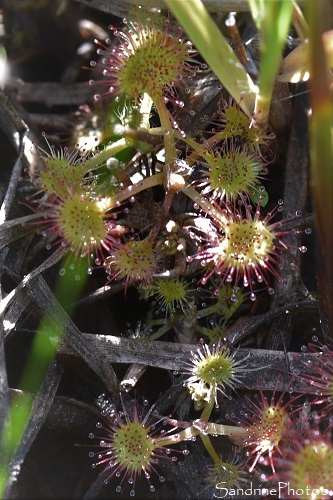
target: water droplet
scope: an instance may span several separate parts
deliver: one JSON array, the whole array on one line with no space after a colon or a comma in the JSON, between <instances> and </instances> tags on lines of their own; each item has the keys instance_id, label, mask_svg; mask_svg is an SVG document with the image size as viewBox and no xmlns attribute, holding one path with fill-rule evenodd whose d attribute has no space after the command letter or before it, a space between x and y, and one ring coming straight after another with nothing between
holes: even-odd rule
<instances>
[{"instance_id":1,"label":"water droplet","mask_svg":"<svg viewBox=\"0 0 333 500\"><path fill-rule=\"evenodd\" d=\"M64 276L65 274L65 268L64 270L63 268L59 270L59 274L60 276Z\"/></svg>"},{"instance_id":2,"label":"water droplet","mask_svg":"<svg viewBox=\"0 0 333 500\"><path fill-rule=\"evenodd\" d=\"M306 246L303 246L299 247L300 252L302 253L306 253L307 251L307 247Z\"/></svg>"},{"instance_id":3,"label":"water droplet","mask_svg":"<svg viewBox=\"0 0 333 500\"><path fill-rule=\"evenodd\" d=\"M312 228L306 228L305 231L305 233L309 235L312 234Z\"/></svg>"}]
</instances>

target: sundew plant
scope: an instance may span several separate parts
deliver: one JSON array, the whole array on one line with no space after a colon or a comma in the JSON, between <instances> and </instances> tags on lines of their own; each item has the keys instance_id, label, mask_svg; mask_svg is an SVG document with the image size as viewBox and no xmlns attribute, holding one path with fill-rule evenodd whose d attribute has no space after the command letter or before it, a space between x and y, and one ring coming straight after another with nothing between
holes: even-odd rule
<instances>
[{"instance_id":1,"label":"sundew plant","mask_svg":"<svg viewBox=\"0 0 333 500\"><path fill-rule=\"evenodd\" d=\"M35 1L22 0L0 11L3 29L1 61L8 74L1 91L1 124L5 149L1 215L0 448L0 498L120 498L161 496L183 498L240 497L251 488L255 497L264 497L279 488L279 498L330 498L333 494L332 402L333 398L333 210L332 206L333 124L332 93L333 41L333 7L329 1L253 0L238 2L212 0L112 2L102 7L99 2ZM56 56L49 66L38 60L41 54ZM23 27L36 25L36 41ZM17 20L18 29L12 29L10 19Z\"/></svg>"}]
</instances>

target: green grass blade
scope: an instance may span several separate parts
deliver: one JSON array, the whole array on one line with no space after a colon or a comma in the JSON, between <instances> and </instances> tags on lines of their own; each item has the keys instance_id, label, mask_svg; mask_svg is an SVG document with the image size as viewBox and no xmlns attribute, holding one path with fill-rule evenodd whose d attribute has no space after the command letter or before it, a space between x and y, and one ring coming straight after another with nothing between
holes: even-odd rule
<instances>
[{"instance_id":1,"label":"green grass blade","mask_svg":"<svg viewBox=\"0 0 333 500\"><path fill-rule=\"evenodd\" d=\"M326 323L326 334L330 337L329 341L333 342L333 107L330 88L330 83L329 59L325 53L322 36L324 23L323 14L325 7L325 1L319 4L313 0L308 0L308 15L310 27L310 70L312 78L311 92L310 96L312 109L310 124L310 148L312 183L312 188L316 217L316 226L319 241L318 246L317 265L318 285L320 296L321 311Z\"/></svg>"},{"instance_id":2,"label":"green grass blade","mask_svg":"<svg viewBox=\"0 0 333 500\"><path fill-rule=\"evenodd\" d=\"M276 79L281 63L281 56L289 29L291 21L293 9L293 5L292 0L249 0L252 16L260 33L260 58L259 81L259 91L255 106L255 121L259 124L263 124L267 122L271 100Z\"/></svg>"},{"instance_id":3,"label":"green grass blade","mask_svg":"<svg viewBox=\"0 0 333 500\"><path fill-rule=\"evenodd\" d=\"M65 325L63 325L63 331L60 331L46 316L41 324L37 333L34 338L30 353L22 374L19 388L28 391L28 397L15 396L12 400L4 428L0 430L0 498L2 498L5 490L10 468L10 461L12 456L23 437L30 415L34 400L33 396L29 397L29 393L36 393L42 383L50 363L55 357L63 336ZM88 275L87 273L88 263L83 260L72 271L70 267L70 262L75 262L72 255L70 259L67 263L68 270L65 277L59 278L55 292L55 296L62 303L67 305L67 314L73 313L73 306L86 281Z\"/></svg>"},{"instance_id":4,"label":"green grass blade","mask_svg":"<svg viewBox=\"0 0 333 500\"><path fill-rule=\"evenodd\" d=\"M257 89L249 76L232 49L214 22L201 0L187 0L183 1L175 0L165 0L165 2L187 34L201 55L223 85L241 107L248 116L252 116L254 109Z\"/></svg>"}]
</instances>

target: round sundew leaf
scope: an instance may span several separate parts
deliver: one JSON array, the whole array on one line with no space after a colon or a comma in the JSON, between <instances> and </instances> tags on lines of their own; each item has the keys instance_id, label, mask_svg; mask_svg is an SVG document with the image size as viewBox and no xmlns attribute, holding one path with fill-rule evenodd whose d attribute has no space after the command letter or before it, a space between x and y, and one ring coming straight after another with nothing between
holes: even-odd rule
<instances>
[{"instance_id":1,"label":"round sundew leaf","mask_svg":"<svg viewBox=\"0 0 333 500\"><path fill-rule=\"evenodd\" d=\"M244 221L234 221L229 224L227 228L225 237L219 246L219 253L228 265L240 269L248 267L250 269L253 265L257 265L262 261L266 260L273 248L274 244L274 233L270 231L262 221L258 220L246 220Z\"/></svg>"},{"instance_id":2,"label":"round sundew leaf","mask_svg":"<svg viewBox=\"0 0 333 500\"><path fill-rule=\"evenodd\" d=\"M205 158L209 166L208 182L211 189L217 193L219 192L224 195L227 199L234 199L238 197L239 193L247 193L254 189L258 181L258 176L261 172L262 166L258 160L245 152L237 151L227 151L222 154L214 154L206 153Z\"/></svg>"},{"instance_id":3,"label":"round sundew leaf","mask_svg":"<svg viewBox=\"0 0 333 500\"><path fill-rule=\"evenodd\" d=\"M83 182L84 174L85 174L83 166L70 163L67 158L45 157L43 159L45 170L41 172L38 181L44 191L48 194L56 194L61 197L68 197L71 189L77 189Z\"/></svg>"},{"instance_id":4,"label":"round sundew leaf","mask_svg":"<svg viewBox=\"0 0 333 500\"><path fill-rule=\"evenodd\" d=\"M129 23L130 30L125 29L123 32L113 29L115 35L119 41L118 47L111 50L103 46L105 50L101 49L106 59L104 73L110 80L103 82L109 85L109 92L136 100L145 93L155 102L162 102L164 94L176 100L171 89L175 85L183 86L183 76L193 76L193 62L191 58L191 47L176 35L168 33L168 24L161 30L146 27L140 23Z\"/></svg>"},{"instance_id":5,"label":"round sundew leaf","mask_svg":"<svg viewBox=\"0 0 333 500\"><path fill-rule=\"evenodd\" d=\"M153 240L149 238L142 240L132 240L122 245L120 245L111 252L110 256L105 259L104 266L111 279L115 279L119 280L124 279L128 282L134 280L141 280L148 283L152 281L153 275L157 273L159 268L159 262L153 246Z\"/></svg>"},{"instance_id":6,"label":"round sundew leaf","mask_svg":"<svg viewBox=\"0 0 333 500\"><path fill-rule=\"evenodd\" d=\"M153 440L149 435L146 428L139 422L131 422L122 424L115 432L112 445L114 458L120 464L122 468L126 468L130 472L135 471L136 474L140 474L142 469L144 468L148 470L152 461L152 454L156 446L153 444Z\"/></svg>"},{"instance_id":7,"label":"round sundew leaf","mask_svg":"<svg viewBox=\"0 0 333 500\"><path fill-rule=\"evenodd\" d=\"M332 446L324 442L311 442L305 445L295 456L293 461L290 465L290 481L291 487L298 489L303 488L305 484L312 490L318 490L317 494L311 497L317 499L322 498L323 491L324 489L328 490L333 488L332 479L333 455L333 450Z\"/></svg>"},{"instance_id":8,"label":"round sundew leaf","mask_svg":"<svg viewBox=\"0 0 333 500\"><path fill-rule=\"evenodd\" d=\"M264 409L261 416L261 420L250 428L250 432L251 438L257 442L257 446L261 451L263 453L272 449L277 446L282 438L282 436L288 416L287 410L283 407L275 405L271 405Z\"/></svg>"},{"instance_id":9,"label":"round sundew leaf","mask_svg":"<svg viewBox=\"0 0 333 500\"><path fill-rule=\"evenodd\" d=\"M196 373L198 377L206 384L212 385L215 384L226 384L232 376L233 372L233 362L231 358L225 353L215 353L205 358L197 364L196 369Z\"/></svg>"},{"instance_id":10,"label":"round sundew leaf","mask_svg":"<svg viewBox=\"0 0 333 500\"><path fill-rule=\"evenodd\" d=\"M126 489L126 483L130 486L129 497L135 496L136 480L142 475L148 483L150 492L155 491L155 487L152 483L155 474L161 483L166 479L158 473L156 465L161 459L176 461L176 456L170 456L171 451L170 445L189 439L178 432L178 425L170 422L171 427L167 432L163 419L155 416L151 408L146 412L139 411L135 400L128 408L121 397L122 409L119 413L114 404L102 394L98 398L96 402L102 413L103 421L95 423L98 434L90 433L88 438L93 439L97 438L99 442L93 444L94 449L98 448L97 452L88 453L96 462L92 464L93 468L101 465L104 469L100 472L106 484L113 478L117 485L115 491L120 492ZM186 455L184 451L179 451L182 455ZM143 401L144 407L149 402Z\"/></svg>"},{"instance_id":11,"label":"round sundew leaf","mask_svg":"<svg viewBox=\"0 0 333 500\"><path fill-rule=\"evenodd\" d=\"M99 244L105 239L107 231L103 218L105 214L96 203L82 194L75 194L68 198L60 205L57 223L59 230L67 242L69 246L79 253L83 250L87 253L87 251Z\"/></svg>"},{"instance_id":12,"label":"round sundew leaf","mask_svg":"<svg viewBox=\"0 0 333 500\"><path fill-rule=\"evenodd\" d=\"M141 298L146 300L151 297L159 304L162 310L166 310L166 313L171 313L180 308L182 309L189 304L191 290L188 289L188 283L184 279L177 277L179 278L156 278L152 284L142 284L140 292Z\"/></svg>"}]
</instances>

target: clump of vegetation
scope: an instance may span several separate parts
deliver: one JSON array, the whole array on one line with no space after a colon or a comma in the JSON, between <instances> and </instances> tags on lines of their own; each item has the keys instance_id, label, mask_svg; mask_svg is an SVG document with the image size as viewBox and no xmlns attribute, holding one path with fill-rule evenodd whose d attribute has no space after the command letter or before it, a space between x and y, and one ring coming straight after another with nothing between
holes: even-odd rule
<instances>
[{"instance_id":1,"label":"clump of vegetation","mask_svg":"<svg viewBox=\"0 0 333 500\"><path fill-rule=\"evenodd\" d=\"M19 154L31 160L22 172L13 174L3 206L4 222L0 230L4 260L18 239L26 237L28 252L10 260L23 265L12 273L4 267L16 285L7 292L2 307L4 339L15 327L21 314L33 300L34 335L31 350L11 405L7 385L0 440L4 451L0 472L0 490L4 498L11 495L18 464L22 463L36 435L30 429L40 429L52 405L61 405L61 390L65 392L67 427L77 429L96 418L96 402L101 414L87 445L99 475L80 479L80 494L94 497L104 488L132 497L140 490L148 494L157 488L154 476L159 478L160 488L175 480L178 496L207 498L222 491L231 496L249 484L258 484L259 495L285 480L292 489L311 489L303 498L325 498L333 488L329 473L331 467L332 353L328 345L331 307L322 293L326 286L322 268L318 272L319 302L312 297L301 277L302 258L307 251L313 216L302 214L311 203L303 187L294 186L293 168L304 175L304 168L297 165L297 152L307 148L298 140L299 108L295 107L292 127L288 122L279 92L299 92L295 84L307 80L303 69L308 66L316 96L316 77L331 76L332 46L327 42L320 66L306 48L320 46L327 38L319 23L310 26L295 1L265 2L250 0L247 14L225 14L226 38L201 2L165 2L171 11L136 8L107 32L89 24L80 30L93 30L97 51L88 67L83 63L91 101L78 105L68 144L56 146L43 134L47 145L30 143L29 154L22 138ZM317 178L318 138L315 132L325 120L314 97L311 151L313 178ZM87 384L87 390L73 390L66 369L78 355L90 369L77 386ZM181 484L190 450L206 462L190 487ZM259 52L254 56L243 37L241 20L248 26L252 36L259 40ZM314 314L302 333L291 315L310 311ZM314 330L321 331L317 313L321 314L322 341L305 347ZM7 205L26 211L24 216L8 220ZM331 258L319 227L324 263ZM69 15L66 1L57 7L56 16ZM82 453L86 433L80 431L76 449ZM332 277L331 268L326 265L327 289L329 294ZM47 399L43 418L37 415L38 404ZM145 395L152 393L155 401L148 411ZM331 149L331 128L322 146ZM149 367L161 368L163 375L152 376ZM45 13L54 7L43 1L39 8ZM21 7L27 14L33 8L25 1ZM215 94L208 99L210 77ZM96 398L101 388L111 394ZM321 213L315 190L315 208ZM129 365L126 374L118 366ZM19 204L10 193L17 191ZM25 399L25 392L37 394Z\"/></svg>"}]
</instances>

